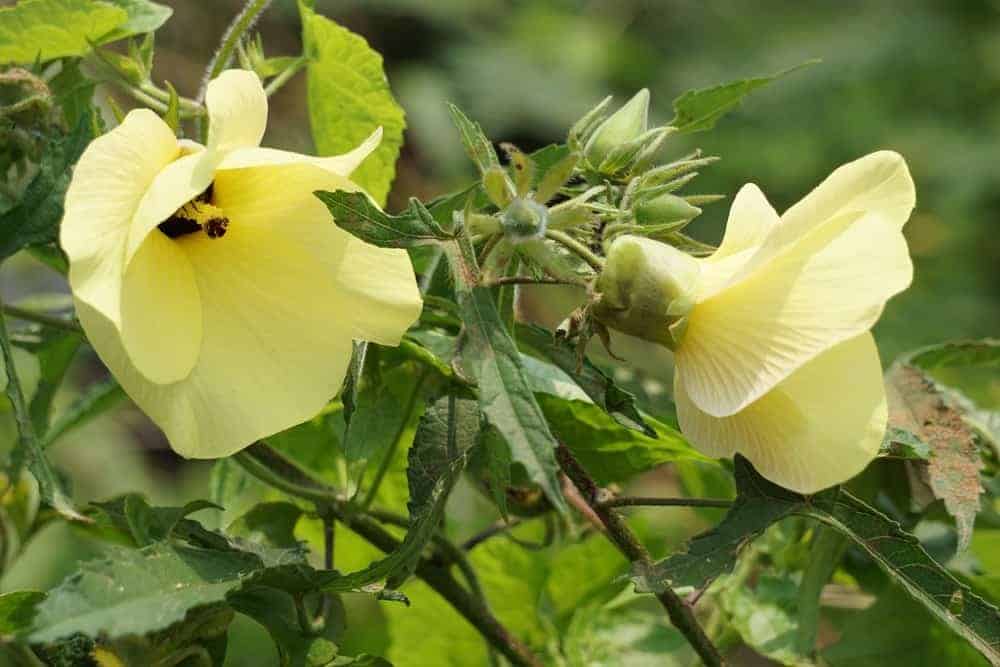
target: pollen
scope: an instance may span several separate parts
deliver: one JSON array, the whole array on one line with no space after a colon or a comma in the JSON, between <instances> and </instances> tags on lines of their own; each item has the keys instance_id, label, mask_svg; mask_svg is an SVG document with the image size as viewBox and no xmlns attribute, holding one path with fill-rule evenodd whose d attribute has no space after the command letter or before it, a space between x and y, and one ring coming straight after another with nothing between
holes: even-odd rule
<instances>
[{"instance_id":1,"label":"pollen","mask_svg":"<svg viewBox=\"0 0 1000 667\"><path fill-rule=\"evenodd\" d=\"M159 230L170 238L175 239L185 235L203 231L210 239L218 239L225 235L229 224L229 220L220 208L211 203L213 188L211 184L204 192L178 209L172 216L158 225Z\"/></svg>"}]
</instances>

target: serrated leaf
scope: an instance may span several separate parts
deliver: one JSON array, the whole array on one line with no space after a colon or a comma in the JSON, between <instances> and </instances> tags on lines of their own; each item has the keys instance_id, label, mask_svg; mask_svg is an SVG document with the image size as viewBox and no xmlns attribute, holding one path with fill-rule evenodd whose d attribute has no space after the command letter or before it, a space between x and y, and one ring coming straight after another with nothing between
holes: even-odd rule
<instances>
[{"instance_id":1,"label":"serrated leaf","mask_svg":"<svg viewBox=\"0 0 1000 667\"><path fill-rule=\"evenodd\" d=\"M888 426L879 452L879 456L898 459L927 461L930 457L931 450L929 445L918 436L910 431L896 426Z\"/></svg>"},{"instance_id":2,"label":"serrated leaf","mask_svg":"<svg viewBox=\"0 0 1000 667\"><path fill-rule=\"evenodd\" d=\"M719 575L731 570L740 551L771 524L791 515L805 516L824 523L846 536L862 549L897 583L939 620L960 635L993 663L1000 663L1000 611L975 593L929 556L915 536L903 530L896 522L838 487L808 497L776 486L758 474L744 457L737 455L735 465L738 496L733 506L719 525L691 540L685 552L673 555L655 564L651 571L636 572L633 578L639 590L659 590L663 587L692 586L700 588Z\"/></svg>"},{"instance_id":3,"label":"serrated leaf","mask_svg":"<svg viewBox=\"0 0 1000 667\"><path fill-rule=\"evenodd\" d=\"M403 139L405 124L404 112L394 99L384 72L382 57L361 37L316 13L309 4L300 1L299 6L303 27L303 45L308 58L307 73L308 105L313 139L320 155L343 154L357 147L379 126L383 131L380 145L351 176L352 180L366 190L380 205L384 204L395 174L395 165Z\"/></svg>"},{"instance_id":4,"label":"serrated leaf","mask_svg":"<svg viewBox=\"0 0 1000 667\"><path fill-rule=\"evenodd\" d=\"M703 455L693 448L678 430L647 416L644 420L657 436L651 438L638 431L624 427L595 405L575 400L567 400L540 394L537 399L551 428L561 442L567 446L600 484L627 480L636 475L666 463L681 461L695 461L718 467L718 462Z\"/></svg>"},{"instance_id":5,"label":"serrated leaf","mask_svg":"<svg viewBox=\"0 0 1000 667\"><path fill-rule=\"evenodd\" d=\"M813 60L772 75L738 80L706 88L687 91L673 101L675 116L668 124L677 128L678 132L697 132L711 129L720 118L739 105L744 97L753 91L773 82L781 77L818 62Z\"/></svg>"},{"instance_id":6,"label":"serrated leaf","mask_svg":"<svg viewBox=\"0 0 1000 667\"><path fill-rule=\"evenodd\" d=\"M192 501L181 507L152 507L140 493L129 493L107 501L91 503L103 512L117 528L129 534L138 546L145 546L154 542L164 541L171 537L179 523L190 514L206 509L222 509L218 506L205 500Z\"/></svg>"},{"instance_id":7,"label":"serrated leaf","mask_svg":"<svg viewBox=\"0 0 1000 667\"><path fill-rule=\"evenodd\" d=\"M46 596L45 592L35 591L15 591L0 594L0 639L19 635L30 628L36 615L37 606Z\"/></svg>"},{"instance_id":8,"label":"serrated leaf","mask_svg":"<svg viewBox=\"0 0 1000 667\"><path fill-rule=\"evenodd\" d=\"M182 620L191 609L224 602L227 594L237 588L245 577L260 568L260 560L253 555L236 551L226 552L158 542L141 549L110 547L108 557L83 564L78 572L53 589L39 607L30 639L34 642L50 642L79 632L91 637L103 636L112 639L134 634L142 635L162 629Z\"/></svg>"},{"instance_id":9,"label":"serrated leaf","mask_svg":"<svg viewBox=\"0 0 1000 667\"><path fill-rule=\"evenodd\" d=\"M0 8L0 63L32 63L36 61L45 62L56 58L81 55L90 51L90 43L99 41L105 36L111 34L125 24L130 19L127 12L111 3L92 0L23 0L14 6Z\"/></svg>"},{"instance_id":10,"label":"serrated leaf","mask_svg":"<svg viewBox=\"0 0 1000 667\"><path fill-rule=\"evenodd\" d=\"M547 498L562 512L567 511L557 476L558 465L555 459L556 441L527 381L520 353L503 325L489 289L470 284L464 264L449 252L458 302L462 312L467 339L461 351L462 364L466 371L478 384L479 405L486 418L502 435L510 447L512 461L523 466L529 478L541 487Z\"/></svg>"},{"instance_id":11,"label":"serrated leaf","mask_svg":"<svg viewBox=\"0 0 1000 667\"><path fill-rule=\"evenodd\" d=\"M917 464L919 473L924 476L935 497L944 501L946 510L955 518L959 539L959 551L964 550L968 545L980 504L981 485L979 471L983 466L974 432L964 420L960 410L923 370L904 362L894 364L886 374L887 392L890 413L889 425L910 431L929 446L931 455L926 464Z\"/></svg>"},{"instance_id":12,"label":"serrated leaf","mask_svg":"<svg viewBox=\"0 0 1000 667\"><path fill-rule=\"evenodd\" d=\"M656 431L646 423L635 404L634 396L616 385L613 380L585 358L581 366L576 352L565 345L559 345L550 332L536 325L520 325L518 329L518 337L521 342L543 356L571 376L580 387L595 403L603 408L623 426L640 431L652 438L656 438Z\"/></svg>"},{"instance_id":13,"label":"serrated leaf","mask_svg":"<svg viewBox=\"0 0 1000 667\"><path fill-rule=\"evenodd\" d=\"M485 135L479 124L469 118L456 106L448 103L448 108L467 154L483 175L489 170L500 166L499 160L493 145Z\"/></svg>"},{"instance_id":14,"label":"serrated leaf","mask_svg":"<svg viewBox=\"0 0 1000 667\"><path fill-rule=\"evenodd\" d=\"M304 512L301 508L293 503L277 501L258 504L230 524L226 531L230 535L276 548L298 549L302 546L294 533L296 524Z\"/></svg>"},{"instance_id":15,"label":"serrated leaf","mask_svg":"<svg viewBox=\"0 0 1000 667\"><path fill-rule=\"evenodd\" d=\"M329 209L337 225L341 228L364 241L380 247L397 248L409 248L447 240L454 237L443 230L435 219L417 199L411 199L409 208L406 212L396 215L387 214L380 209L363 193L317 191L316 195Z\"/></svg>"},{"instance_id":16,"label":"serrated leaf","mask_svg":"<svg viewBox=\"0 0 1000 667\"><path fill-rule=\"evenodd\" d=\"M92 138L93 121L89 113L82 115L73 132L58 140L54 140L41 161L38 172L15 207L0 216L0 261L26 246L53 242L58 236L58 226L63 214L63 201L69 182L72 168Z\"/></svg>"},{"instance_id":17,"label":"serrated leaf","mask_svg":"<svg viewBox=\"0 0 1000 667\"><path fill-rule=\"evenodd\" d=\"M978 366L1000 369L1000 340L990 339L957 341L931 346L918 351L909 356L908 362L925 370L932 370L944 367L955 367Z\"/></svg>"},{"instance_id":18,"label":"serrated leaf","mask_svg":"<svg viewBox=\"0 0 1000 667\"><path fill-rule=\"evenodd\" d=\"M104 0L123 9L127 15L127 20L110 33L102 37L101 43L112 42L129 36L153 32L163 25L173 14L173 9L165 5L147 0Z\"/></svg>"}]
</instances>

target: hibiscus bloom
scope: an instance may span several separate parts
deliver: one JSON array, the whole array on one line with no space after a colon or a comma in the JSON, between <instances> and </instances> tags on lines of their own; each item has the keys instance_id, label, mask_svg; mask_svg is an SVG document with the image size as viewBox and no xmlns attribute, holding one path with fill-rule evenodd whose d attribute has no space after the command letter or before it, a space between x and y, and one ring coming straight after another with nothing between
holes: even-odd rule
<instances>
[{"instance_id":1,"label":"hibiscus bloom","mask_svg":"<svg viewBox=\"0 0 1000 667\"><path fill-rule=\"evenodd\" d=\"M344 379L356 338L394 346L420 313L421 299L406 251L375 248L336 227L314 190L361 190L348 176L380 142L380 130L350 154L320 158L258 147L266 127L267 100L259 79L251 72L230 70L209 84L205 100L210 124L207 146L177 139L167 125L150 110L132 110L118 127L93 141L81 157L68 190L60 240L70 262L69 280L80 321L95 350L133 400L162 428L174 449L185 457L208 458L228 455L262 438L312 418L336 393Z\"/></svg>"},{"instance_id":2,"label":"hibiscus bloom","mask_svg":"<svg viewBox=\"0 0 1000 667\"><path fill-rule=\"evenodd\" d=\"M676 356L674 391L680 428L698 449L717 458L742 453L768 479L800 493L813 493L859 474L877 454L886 430L887 406L878 353L870 332L889 298L905 289L912 280L912 265L902 231L915 203L914 185L902 156L880 151L843 166L780 218L755 184L742 187L733 203L722 244L712 256L697 260L667 245L639 237L619 237L609 250L606 272L597 285L603 295L594 312L608 325L671 346Z\"/></svg>"}]
</instances>

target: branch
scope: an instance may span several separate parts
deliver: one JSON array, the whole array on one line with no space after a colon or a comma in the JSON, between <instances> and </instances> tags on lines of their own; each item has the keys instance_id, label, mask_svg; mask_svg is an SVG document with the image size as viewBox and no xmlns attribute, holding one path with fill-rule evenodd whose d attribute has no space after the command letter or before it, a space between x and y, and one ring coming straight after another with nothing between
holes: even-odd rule
<instances>
[{"instance_id":1,"label":"branch","mask_svg":"<svg viewBox=\"0 0 1000 667\"><path fill-rule=\"evenodd\" d=\"M590 507L605 524L607 538L634 564L652 566L652 560L648 552L620 515L614 509L602 505L598 500L602 492L593 479L563 443L557 447L557 459L565 473L578 489ZM695 617L692 610L671 588L667 587L656 596L666 610L673 626L683 634L707 667L718 667L725 663Z\"/></svg>"},{"instance_id":2,"label":"branch","mask_svg":"<svg viewBox=\"0 0 1000 667\"><path fill-rule=\"evenodd\" d=\"M733 501L725 499L701 498L671 498L620 496L598 502L596 506L607 509L618 507L643 506L671 506L688 507L727 508L732 507Z\"/></svg>"},{"instance_id":3,"label":"branch","mask_svg":"<svg viewBox=\"0 0 1000 667\"><path fill-rule=\"evenodd\" d=\"M51 315L3 303L2 312L16 319L38 323L48 326L78 333L82 333L82 329L75 319Z\"/></svg>"},{"instance_id":4,"label":"branch","mask_svg":"<svg viewBox=\"0 0 1000 667\"><path fill-rule=\"evenodd\" d=\"M340 497L336 490L315 479L281 454L262 442L258 442L233 457L248 473L290 495L326 504L332 516L370 543L386 553L396 550L401 542L375 521L370 513L361 512ZM493 646L514 665L520 667L542 667L542 663L534 656L529 647L511 634L481 601L468 592L451 574L447 565L440 565L426 558L421 558L414 572L448 602ZM388 513L378 513L383 517L394 521L398 518Z\"/></svg>"}]
</instances>

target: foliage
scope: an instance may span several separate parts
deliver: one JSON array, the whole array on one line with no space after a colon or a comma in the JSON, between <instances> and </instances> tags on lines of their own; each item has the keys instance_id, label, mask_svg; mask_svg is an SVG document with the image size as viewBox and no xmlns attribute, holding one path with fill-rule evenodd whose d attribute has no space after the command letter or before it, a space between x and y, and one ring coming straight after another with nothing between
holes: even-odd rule
<instances>
[{"instance_id":1,"label":"foliage","mask_svg":"<svg viewBox=\"0 0 1000 667\"><path fill-rule=\"evenodd\" d=\"M475 72L461 109L428 77L401 86L416 143L449 173L461 146L476 180L435 198L400 158L407 120L387 77L398 55L360 22L360 34L318 12L311 0L271 8L274 18L300 21L302 53L266 56L263 36L249 32L269 2L249 0L206 69L206 78L231 65L254 71L272 96L302 72L311 140L321 157L376 146L350 175L355 189L314 192L342 234L411 258L424 309L398 346L357 341L344 386L317 416L214 463L208 487L202 477L160 506L136 490L116 495L106 489L143 485L119 479L115 442L92 487L78 453L100 444L111 422L143 430L117 380L101 372L69 299L23 299L5 286L0 325L4 470L0 493L0 654L18 664L248 664L273 658L283 666L388 665L686 665L752 653L786 665L1000 664L998 359L996 339L969 339L922 347L899 357L885 374L890 418L879 456L861 476L813 495L798 494L767 480L738 454L733 465L708 457L687 441L664 380L662 351L611 333L592 310L609 243L620 234L645 236L697 257L715 250L684 229L721 196L691 190L695 177L716 161L691 145L691 134L746 168L743 146L721 121L749 96L805 66L688 91L674 98L672 121L649 129L650 93L644 89L619 108L608 98L578 118L579 106L552 103L569 89L562 75L523 72L525 37L516 37L488 67L454 27L472 8L410 8L437 27L419 35L451 60L452 70ZM187 97L178 91L191 80L161 50L173 9L147 0L22 0L0 14L0 261L40 260L61 287L68 269L58 241L66 189L84 149L123 117L116 92L156 112L177 136L206 136L210 119L202 90ZM512 21L557 63L598 40L605 26L530 4L511 9ZM523 147L493 143L499 109L515 117L537 104L543 109ZM25 581L18 571L41 550L70 554L60 583ZM402 186L420 194L386 209L399 164ZM422 133L451 116L445 141L420 144ZM643 45L620 45L625 58L639 58ZM593 32L575 36L560 28L583 25ZM331 270L358 270L325 257ZM309 309L309 294L292 307Z\"/></svg>"}]
</instances>

